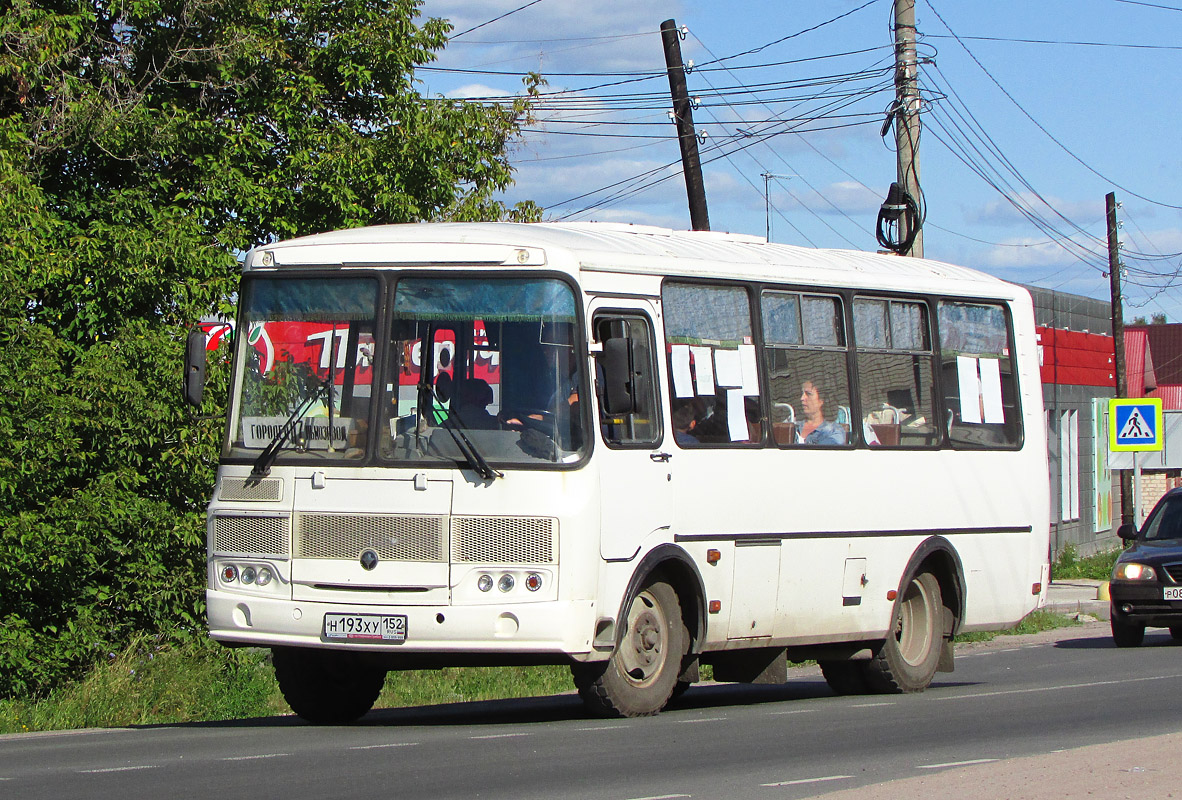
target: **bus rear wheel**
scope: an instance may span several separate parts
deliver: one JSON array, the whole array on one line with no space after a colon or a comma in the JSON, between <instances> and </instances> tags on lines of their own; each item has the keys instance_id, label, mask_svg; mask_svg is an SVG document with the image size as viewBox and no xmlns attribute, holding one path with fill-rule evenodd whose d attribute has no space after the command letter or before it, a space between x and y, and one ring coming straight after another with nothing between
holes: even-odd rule
<instances>
[{"instance_id":1,"label":"bus rear wheel","mask_svg":"<svg viewBox=\"0 0 1182 800\"><path fill-rule=\"evenodd\" d=\"M892 629L882 646L865 666L864 675L870 690L882 693L903 693L924 691L930 684L938 667L942 638L941 621L943 617L942 595L938 581L930 572L923 572L912 578L904 589L895 609Z\"/></svg>"},{"instance_id":2,"label":"bus rear wheel","mask_svg":"<svg viewBox=\"0 0 1182 800\"><path fill-rule=\"evenodd\" d=\"M625 620L626 630L610 659L605 662L575 663L571 668L576 687L589 713L605 717L636 717L656 714L666 705L674 691L688 645L677 594L668 583L656 580L643 587L629 605Z\"/></svg>"},{"instance_id":3,"label":"bus rear wheel","mask_svg":"<svg viewBox=\"0 0 1182 800\"><path fill-rule=\"evenodd\" d=\"M309 722L316 724L344 724L354 722L371 709L382 689L386 674L384 670L361 664L347 654L295 648L275 648L272 652L272 663L281 692L294 712Z\"/></svg>"}]
</instances>

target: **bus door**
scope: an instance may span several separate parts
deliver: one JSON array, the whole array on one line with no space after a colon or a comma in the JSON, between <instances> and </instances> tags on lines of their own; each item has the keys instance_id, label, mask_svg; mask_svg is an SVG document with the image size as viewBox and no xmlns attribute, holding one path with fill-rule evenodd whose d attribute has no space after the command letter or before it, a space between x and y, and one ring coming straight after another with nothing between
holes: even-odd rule
<instances>
[{"instance_id":1,"label":"bus door","mask_svg":"<svg viewBox=\"0 0 1182 800\"><path fill-rule=\"evenodd\" d=\"M632 559L649 533L670 527L672 494L670 450L661 439L663 429L658 398L657 348L653 324L654 305L647 301L604 298L592 304L592 339L599 347L595 365L595 388L600 442L594 453L600 479L601 503L601 555L606 560Z\"/></svg>"}]
</instances>

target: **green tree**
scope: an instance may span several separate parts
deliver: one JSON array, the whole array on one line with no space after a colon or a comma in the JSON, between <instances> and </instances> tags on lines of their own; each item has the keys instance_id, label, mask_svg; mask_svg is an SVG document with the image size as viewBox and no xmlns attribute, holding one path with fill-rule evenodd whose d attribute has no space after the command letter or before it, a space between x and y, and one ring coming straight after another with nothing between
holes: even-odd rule
<instances>
[{"instance_id":1,"label":"green tree","mask_svg":"<svg viewBox=\"0 0 1182 800\"><path fill-rule=\"evenodd\" d=\"M225 375L217 369L202 419L180 407L178 397L184 326L206 315L230 313L239 253L258 243L323 230L367 224L453 219L537 218L537 206L504 207L495 197L512 182L509 152L541 79L531 75L522 99L508 107L422 97L413 73L447 43L448 22L418 19L419 0L8 0L0 22L0 357L0 695L43 692L142 630L200 627L204 562L201 511L212 484Z\"/></svg>"}]
</instances>

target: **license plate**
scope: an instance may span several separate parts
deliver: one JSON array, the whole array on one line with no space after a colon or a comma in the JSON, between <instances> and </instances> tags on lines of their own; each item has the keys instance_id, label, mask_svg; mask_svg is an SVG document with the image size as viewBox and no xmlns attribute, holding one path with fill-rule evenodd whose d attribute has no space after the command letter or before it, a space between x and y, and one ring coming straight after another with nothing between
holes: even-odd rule
<instances>
[{"instance_id":1,"label":"license plate","mask_svg":"<svg viewBox=\"0 0 1182 800\"><path fill-rule=\"evenodd\" d=\"M325 613L322 638L327 641L363 641L396 644L404 642L407 637L407 619L405 615L390 615L335 613Z\"/></svg>"},{"instance_id":2,"label":"license plate","mask_svg":"<svg viewBox=\"0 0 1182 800\"><path fill-rule=\"evenodd\" d=\"M1163 588L1163 599L1169 601L1182 601L1182 586L1169 586Z\"/></svg>"}]
</instances>

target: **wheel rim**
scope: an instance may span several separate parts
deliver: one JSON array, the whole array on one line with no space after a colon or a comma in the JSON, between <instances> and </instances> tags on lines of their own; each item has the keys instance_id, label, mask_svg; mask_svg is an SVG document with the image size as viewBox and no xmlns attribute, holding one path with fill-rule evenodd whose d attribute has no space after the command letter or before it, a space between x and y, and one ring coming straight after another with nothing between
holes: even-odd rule
<instances>
[{"instance_id":1,"label":"wheel rim","mask_svg":"<svg viewBox=\"0 0 1182 800\"><path fill-rule=\"evenodd\" d=\"M910 583L900 605L900 610L895 632L899 653L905 662L913 666L918 666L924 662L931 649L933 634L933 627L931 623L934 614L932 599L923 583L914 579Z\"/></svg>"},{"instance_id":2,"label":"wheel rim","mask_svg":"<svg viewBox=\"0 0 1182 800\"><path fill-rule=\"evenodd\" d=\"M620 650L620 664L623 674L635 686L645 686L651 683L661 674L668 650L669 632L664 613L651 593L643 590L635 599L629 608L627 634Z\"/></svg>"}]
</instances>

